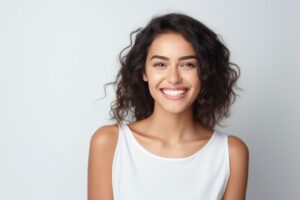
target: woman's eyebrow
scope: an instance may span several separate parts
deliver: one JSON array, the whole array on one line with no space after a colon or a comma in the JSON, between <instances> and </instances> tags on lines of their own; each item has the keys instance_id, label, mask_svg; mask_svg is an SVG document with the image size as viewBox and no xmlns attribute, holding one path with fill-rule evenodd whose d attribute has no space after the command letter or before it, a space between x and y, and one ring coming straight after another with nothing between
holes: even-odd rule
<instances>
[{"instance_id":1,"label":"woman's eyebrow","mask_svg":"<svg viewBox=\"0 0 300 200\"><path fill-rule=\"evenodd\" d=\"M179 57L178 60L182 60L194 58L195 59L197 59L196 56L192 55L188 55L188 56Z\"/></svg>"},{"instance_id":2,"label":"woman's eyebrow","mask_svg":"<svg viewBox=\"0 0 300 200\"><path fill-rule=\"evenodd\" d=\"M152 56L150 60L154 59L155 58L166 60L171 60L167 57L158 55L153 55L155 56ZM193 58L196 59L196 56L192 55L187 55L189 56L183 56L178 58L178 60L182 60L189 59Z\"/></svg>"}]
</instances>

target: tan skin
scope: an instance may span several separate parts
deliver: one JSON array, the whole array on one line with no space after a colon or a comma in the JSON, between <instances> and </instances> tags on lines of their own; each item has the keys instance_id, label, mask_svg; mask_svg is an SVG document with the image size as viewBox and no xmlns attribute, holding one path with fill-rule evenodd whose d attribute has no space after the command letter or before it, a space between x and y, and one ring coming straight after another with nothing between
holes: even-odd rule
<instances>
[{"instance_id":1,"label":"tan skin","mask_svg":"<svg viewBox=\"0 0 300 200\"><path fill-rule=\"evenodd\" d=\"M203 147L208 141L214 131L205 128L196 123L192 116L192 104L199 94L201 86L197 73L196 68L198 64L194 57L195 53L191 45L180 35L176 33L165 33L158 36L152 43L149 49L146 61L146 72L143 76L144 81L148 82L150 92L155 101L153 114L146 119L135 122L128 125L138 142L151 152L160 156L169 157L185 157L194 153ZM112 173L112 161L118 137L118 129L116 124L114 125L106 125L99 128L91 138L88 169L88 200L113 200L112 183L111 175ZM223 200L245 200L248 176L249 151L245 143L239 138L233 135L229 135L230 175ZM190 89L183 98L179 100L171 100L165 97L159 89L163 87L173 88L182 86Z\"/></svg>"}]
</instances>

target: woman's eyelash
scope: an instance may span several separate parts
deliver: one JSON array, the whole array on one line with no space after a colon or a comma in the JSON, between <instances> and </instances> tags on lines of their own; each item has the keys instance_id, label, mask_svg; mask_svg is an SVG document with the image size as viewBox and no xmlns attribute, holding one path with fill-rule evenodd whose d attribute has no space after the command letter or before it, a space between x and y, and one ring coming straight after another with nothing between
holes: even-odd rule
<instances>
[{"instance_id":1,"label":"woman's eyelash","mask_svg":"<svg viewBox=\"0 0 300 200\"><path fill-rule=\"evenodd\" d=\"M156 67L161 67L165 65L162 63L157 63L153 65Z\"/></svg>"},{"instance_id":2,"label":"woman's eyelash","mask_svg":"<svg viewBox=\"0 0 300 200\"><path fill-rule=\"evenodd\" d=\"M194 67L195 67L195 64L191 63L184 63L183 66Z\"/></svg>"},{"instance_id":3,"label":"woman's eyelash","mask_svg":"<svg viewBox=\"0 0 300 200\"><path fill-rule=\"evenodd\" d=\"M185 63L180 66L194 67L195 67L195 64L191 63ZM163 67L166 65L162 63L157 63L153 65L156 67Z\"/></svg>"}]
</instances>

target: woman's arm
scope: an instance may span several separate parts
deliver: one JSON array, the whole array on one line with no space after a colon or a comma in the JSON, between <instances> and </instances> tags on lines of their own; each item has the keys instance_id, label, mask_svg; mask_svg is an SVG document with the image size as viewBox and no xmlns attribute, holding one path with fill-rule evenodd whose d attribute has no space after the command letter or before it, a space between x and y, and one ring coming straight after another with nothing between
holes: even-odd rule
<instances>
[{"instance_id":1,"label":"woman's arm","mask_svg":"<svg viewBox=\"0 0 300 200\"><path fill-rule=\"evenodd\" d=\"M229 143L230 165L230 177L229 177L227 186L223 197L223 200L245 200L246 196L247 185L248 177L249 152L247 145L239 138L235 136L230 135L228 139L229 139Z\"/></svg>"},{"instance_id":2,"label":"woman's arm","mask_svg":"<svg viewBox=\"0 0 300 200\"><path fill-rule=\"evenodd\" d=\"M112 162L115 149L116 141L116 134L114 134L110 125L106 125L98 129L93 135L90 142L89 156L88 167L88 200L113 200L112 183L111 176L112 178Z\"/></svg>"}]
</instances>

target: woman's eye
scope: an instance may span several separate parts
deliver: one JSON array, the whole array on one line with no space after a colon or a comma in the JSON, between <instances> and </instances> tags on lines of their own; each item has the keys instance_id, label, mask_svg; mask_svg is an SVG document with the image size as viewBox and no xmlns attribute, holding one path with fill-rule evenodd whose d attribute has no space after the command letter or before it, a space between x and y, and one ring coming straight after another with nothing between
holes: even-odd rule
<instances>
[{"instance_id":1,"label":"woman's eye","mask_svg":"<svg viewBox=\"0 0 300 200\"><path fill-rule=\"evenodd\" d=\"M156 67L162 67L166 66L162 63L157 63L153 65Z\"/></svg>"},{"instance_id":2,"label":"woman's eye","mask_svg":"<svg viewBox=\"0 0 300 200\"><path fill-rule=\"evenodd\" d=\"M189 67L192 68L196 66L192 63L185 63L181 66L183 66Z\"/></svg>"}]
</instances>

